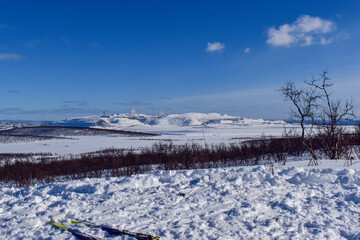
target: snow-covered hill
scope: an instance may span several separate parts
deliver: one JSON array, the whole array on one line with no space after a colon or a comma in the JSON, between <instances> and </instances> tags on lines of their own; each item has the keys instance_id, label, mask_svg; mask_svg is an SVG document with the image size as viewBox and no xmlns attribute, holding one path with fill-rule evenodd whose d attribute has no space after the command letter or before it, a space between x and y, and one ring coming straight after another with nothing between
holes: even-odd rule
<instances>
[{"instance_id":1,"label":"snow-covered hill","mask_svg":"<svg viewBox=\"0 0 360 240\"><path fill-rule=\"evenodd\" d=\"M351 168L344 168L344 162L340 161L322 161L322 167L329 167L322 169L312 169L301 167L276 167L274 177L271 170L263 166L216 169L169 171L116 178L86 179L54 183L22 188L0 186L0 239L74 239L69 232L65 232L51 226L47 221L51 218L71 226L69 219L89 220L99 224L106 224L118 228L158 235L161 240L180 239L221 239L225 240L252 239L360 239L360 173L358 160ZM123 237L111 237L100 230L71 225L82 231L102 239L132 239ZM306 167L307 162L294 162L288 163Z\"/></svg>"},{"instance_id":2,"label":"snow-covered hill","mask_svg":"<svg viewBox=\"0 0 360 240\"><path fill-rule=\"evenodd\" d=\"M53 125L60 126L70 126L93 127L116 128L141 127L148 127L152 126L157 127L169 127L173 126L177 127L190 126L199 126L218 127L235 126L258 125L276 125L283 124L283 121L269 121L261 119L253 119L237 117L224 114L224 115L216 113L188 113L184 114L175 114L160 116L153 116L141 114L118 114L107 116L92 116L76 118L72 118L53 123Z\"/></svg>"}]
</instances>

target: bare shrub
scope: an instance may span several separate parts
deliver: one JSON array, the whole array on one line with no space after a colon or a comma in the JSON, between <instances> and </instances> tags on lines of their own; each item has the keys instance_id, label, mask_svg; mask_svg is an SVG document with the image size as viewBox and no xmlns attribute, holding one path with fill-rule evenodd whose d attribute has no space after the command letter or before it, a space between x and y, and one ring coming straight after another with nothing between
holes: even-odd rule
<instances>
[{"instance_id":1,"label":"bare shrub","mask_svg":"<svg viewBox=\"0 0 360 240\"><path fill-rule=\"evenodd\" d=\"M160 170L168 170L242 166L254 165L264 163L269 166L274 166L274 162L284 163L288 155L296 156L300 156L308 149L302 142L301 137L269 138L261 137L263 138L230 144L206 145L191 143L179 145L175 145L171 142L165 143L164 142L156 143L151 147L147 147L135 152L133 149L118 149L112 148L99 151L63 157L58 157L46 158L39 156L43 160L20 158L16 160L5 159L0 167L0 182L7 183L17 186L27 186L39 182L49 182L61 179L79 179L89 177L117 177L143 173ZM356 134L347 134L347 145L354 145L357 140ZM313 138L313 150L318 150L322 147L321 139Z\"/></svg>"}]
</instances>

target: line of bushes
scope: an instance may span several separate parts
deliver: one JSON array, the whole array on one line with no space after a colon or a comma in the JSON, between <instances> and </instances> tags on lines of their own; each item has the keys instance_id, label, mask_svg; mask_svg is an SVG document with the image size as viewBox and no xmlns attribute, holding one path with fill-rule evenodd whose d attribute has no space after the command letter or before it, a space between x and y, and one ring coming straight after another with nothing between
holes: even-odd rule
<instances>
[{"instance_id":1,"label":"line of bushes","mask_svg":"<svg viewBox=\"0 0 360 240\"><path fill-rule=\"evenodd\" d=\"M20 157L18 161L6 161L0 168L0 181L4 183L9 183L18 186L27 186L39 182L49 182L54 181L60 178L72 179L76 179L88 177L100 177L105 176L110 177L125 176L159 170L169 170L203 168L222 167L248 165L256 165L263 161L272 161L285 163L286 159L288 155L299 156L307 152L307 148L303 143L300 137L289 137L285 138L264 138L246 141L235 144L203 145L193 143L180 145L176 145L171 142L163 143L156 143L151 147L141 149L137 151L122 149L109 149L66 157L48 158L44 157L35 161ZM348 145L360 145L359 138L355 135L345 135ZM321 151L322 145L322 139L313 139L313 149Z\"/></svg>"},{"instance_id":2,"label":"line of bushes","mask_svg":"<svg viewBox=\"0 0 360 240\"><path fill-rule=\"evenodd\" d=\"M21 135L7 134L1 133L0 136L0 143L2 143L6 144L11 143L28 142L41 141L56 139L74 139L72 138L66 137L50 136L46 136L28 135Z\"/></svg>"},{"instance_id":3,"label":"line of bushes","mask_svg":"<svg viewBox=\"0 0 360 240\"><path fill-rule=\"evenodd\" d=\"M0 166L2 166L6 164L8 165L13 163L17 161L23 161L36 162L42 159L46 158L50 158L54 155L52 153L48 153L41 152L37 153L0 153Z\"/></svg>"}]
</instances>

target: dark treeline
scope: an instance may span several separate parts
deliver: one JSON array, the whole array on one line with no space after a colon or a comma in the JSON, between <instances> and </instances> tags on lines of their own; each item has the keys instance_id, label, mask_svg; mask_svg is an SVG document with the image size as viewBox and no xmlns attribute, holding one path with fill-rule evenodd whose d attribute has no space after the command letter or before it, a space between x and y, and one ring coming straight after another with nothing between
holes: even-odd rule
<instances>
[{"instance_id":1,"label":"dark treeline","mask_svg":"<svg viewBox=\"0 0 360 240\"><path fill-rule=\"evenodd\" d=\"M11 136L29 136L38 137L42 136L47 137L51 137L55 138L61 136L106 136L110 135L133 136L156 136L156 134L150 133L120 130L110 129L97 128L69 126L32 126L30 127L25 127L13 128L0 131L0 135Z\"/></svg>"},{"instance_id":2,"label":"dark treeline","mask_svg":"<svg viewBox=\"0 0 360 240\"><path fill-rule=\"evenodd\" d=\"M29 142L38 141L42 141L56 139L73 139L71 138L66 137L50 136L46 136L28 135L20 135L4 134L3 131L0 131L0 143L5 143L3 144L12 143Z\"/></svg>"},{"instance_id":3,"label":"dark treeline","mask_svg":"<svg viewBox=\"0 0 360 240\"><path fill-rule=\"evenodd\" d=\"M156 136L156 134L150 133L129 131L110 129L93 128L85 127L78 127L56 126L29 126L27 127L20 127L3 130L0 130L0 143L10 143L29 142L46 140L57 139L75 139L72 137L79 136L134 136L141 137Z\"/></svg>"},{"instance_id":4,"label":"dark treeline","mask_svg":"<svg viewBox=\"0 0 360 240\"><path fill-rule=\"evenodd\" d=\"M18 186L27 186L39 182L49 182L54 181L60 178L67 179L78 179L88 177L111 177L126 176L134 174L144 173L156 170L170 170L238 166L256 165L263 161L272 161L285 163L288 156L301 156L307 153L307 149L300 137L288 137L286 138L264 138L237 143L238 144L200 145L194 143L190 144L176 145L171 142L165 143L156 143L151 147L147 148L143 148L137 151L125 149L109 149L67 157L47 157L43 156L39 159L27 159L27 155L12 156L19 160L6 160L6 154L2 156L4 158L1 163L0 172L0 182L7 183ZM347 145L343 147L347 149L351 146L360 145L360 136L352 134L343 135ZM312 142L313 149L321 151L323 147L321 138L314 138Z\"/></svg>"},{"instance_id":5,"label":"dark treeline","mask_svg":"<svg viewBox=\"0 0 360 240\"><path fill-rule=\"evenodd\" d=\"M42 159L45 158L49 158L54 155L50 153L46 153L41 152L37 153L0 153L0 166L4 165L5 163L8 164L9 164L17 160L17 161L22 160L33 161L37 161Z\"/></svg>"}]
</instances>

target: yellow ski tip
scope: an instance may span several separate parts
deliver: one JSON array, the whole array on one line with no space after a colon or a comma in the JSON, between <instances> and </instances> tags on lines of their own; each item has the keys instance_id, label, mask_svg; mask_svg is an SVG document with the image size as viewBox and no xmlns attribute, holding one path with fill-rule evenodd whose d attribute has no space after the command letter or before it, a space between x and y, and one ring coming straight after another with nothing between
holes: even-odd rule
<instances>
[{"instance_id":1,"label":"yellow ski tip","mask_svg":"<svg viewBox=\"0 0 360 240\"><path fill-rule=\"evenodd\" d=\"M72 220L70 220L71 224L81 224L83 222Z\"/></svg>"},{"instance_id":2,"label":"yellow ski tip","mask_svg":"<svg viewBox=\"0 0 360 240\"><path fill-rule=\"evenodd\" d=\"M69 228L68 227L56 222L53 220L49 220L48 222L52 225L61 229L65 231L67 231Z\"/></svg>"}]
</instances>

